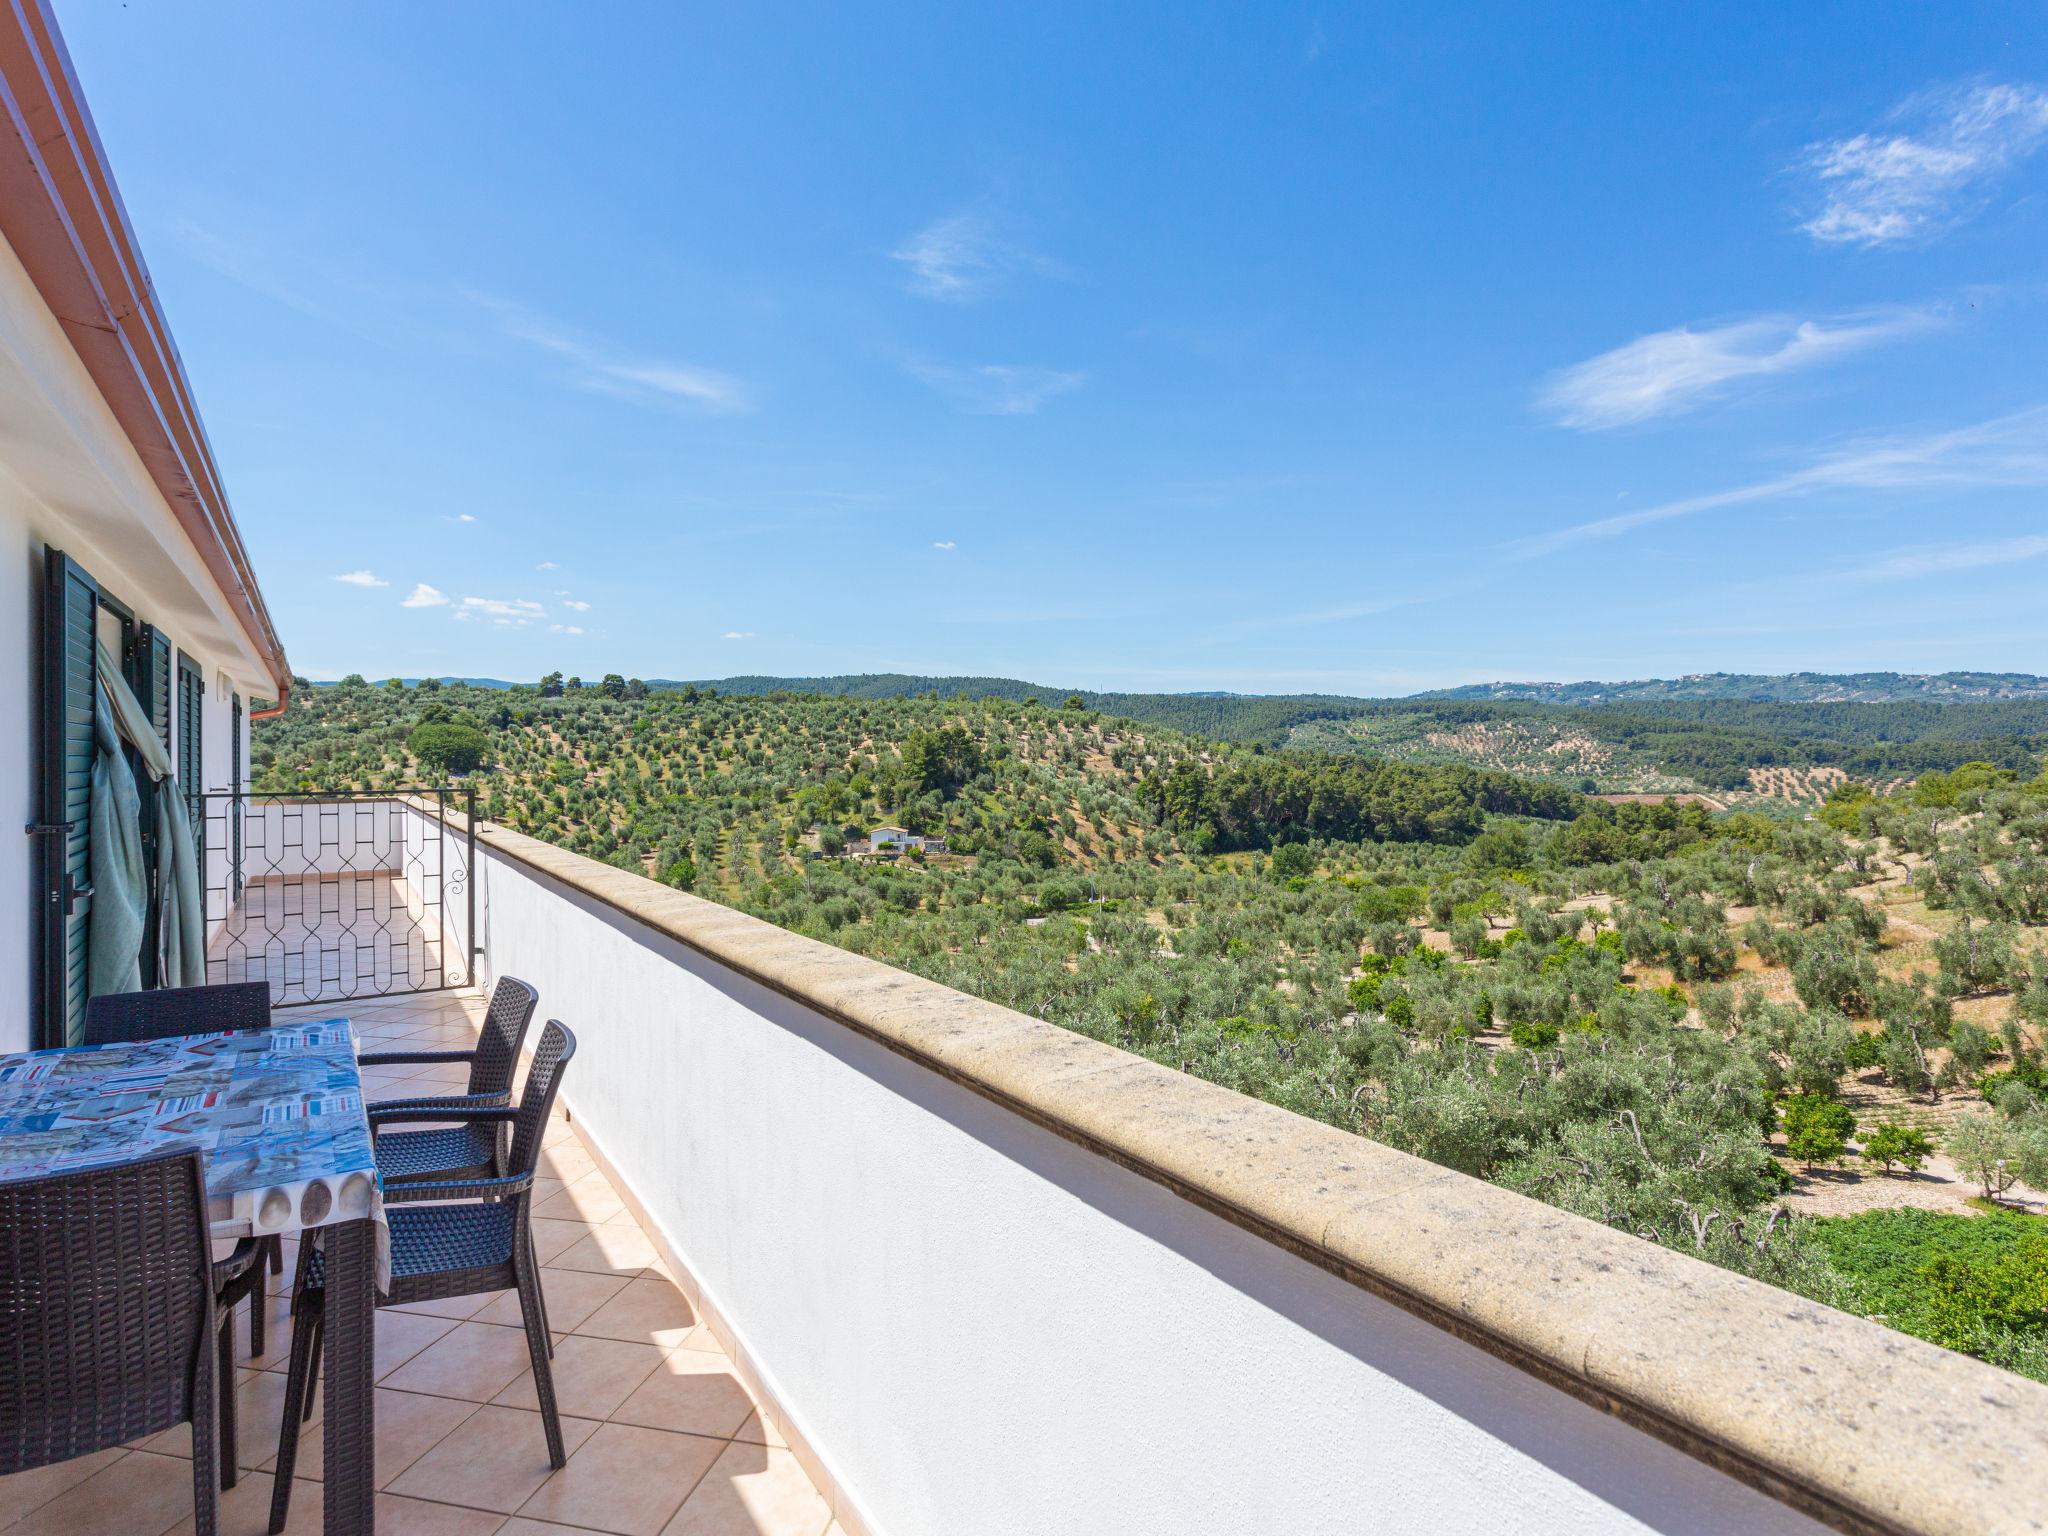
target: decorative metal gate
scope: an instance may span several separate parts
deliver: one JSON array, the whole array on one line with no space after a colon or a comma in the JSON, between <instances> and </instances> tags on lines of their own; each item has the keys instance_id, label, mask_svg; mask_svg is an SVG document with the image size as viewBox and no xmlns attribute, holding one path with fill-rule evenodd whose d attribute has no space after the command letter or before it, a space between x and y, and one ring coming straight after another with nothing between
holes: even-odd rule
<instances>
[{"instance_id":1,"label":"decorative metal gate","mask_svg":"<svg viewBox=\"0 0 2048 1536\"><path fill-rule=\"evenodd\" d=\"M235 790L210 792L198 798L209 982L268 980L273 1006L420 993L468 985L473 979L475 789L465 785L387 791L266 794Z\"/></svg>"}]
</instances>

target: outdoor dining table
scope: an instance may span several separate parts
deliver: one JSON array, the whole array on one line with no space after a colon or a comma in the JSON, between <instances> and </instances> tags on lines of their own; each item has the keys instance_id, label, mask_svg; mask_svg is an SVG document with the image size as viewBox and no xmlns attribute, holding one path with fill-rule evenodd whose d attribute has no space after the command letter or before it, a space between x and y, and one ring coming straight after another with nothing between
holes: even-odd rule
<instances>
[{"instance_id":1,"label":"outdoor dining table","mask_svg":"<svg viewBox=\"0 0 2048 1536\"><path fill-rule=\"evenodd\" d=\"M324 1530L331 1536L356 1536L374 1531L374 1309L376 1293L389 1284L388 1230L359 1074L356 1033L347 1019L237 1033L201 1035L0 1055L0 1182L61 1173L168 1150L198 1148L205 1154L208 1212L216 1240L279 1234L319 1243L328 1258L324 1363Z\"/></svg>"}]
</instances>

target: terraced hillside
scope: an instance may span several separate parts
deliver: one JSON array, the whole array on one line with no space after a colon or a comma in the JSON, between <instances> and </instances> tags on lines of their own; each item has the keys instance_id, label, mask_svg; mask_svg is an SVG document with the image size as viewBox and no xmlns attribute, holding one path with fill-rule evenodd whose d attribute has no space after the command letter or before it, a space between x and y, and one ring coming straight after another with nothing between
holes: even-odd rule
<instances>
[{"instance_id":1,"label":"terraced hillside","mask_svg":"<svg viewBox=\"0 0 2048 1536\"><path fill-rule=\"evenodd\" d=\"M421 689L319 689L278 728L257 736L258 787L367 788L440 776L407 750L413 731L444 716L474 723L490 738L492 769L481 780L486 817L572 849L728 898L797 868L821 843L858 835L883 820L947 837L960 858L994 850L1038 864L1066 863L1084 869L1131 858L1156 859L1164 843L1133 795L1143 774L1202 751L1174 733L1142 730L1089 714L994 703L660 694L615 698L596 688L547 699L530 689L506 692L428 685ZM963 799L947 792L985 777L984 791Z\"/></svg>"},{"instance_id":2,"label":"terraced hillside","mask_svg":"<svg viewBox=\"0 0 2048 1536\"><path fill-rule=\"evenodd\" d=\"M1402 760L1439 763L1462 762L1490 770L1558 778L1599 793L1687 792L1701 788L1692 778L1666 770L1659 762L1621 742L1606 739L1574 718L1547 718L1538 711L1512 716L1459 719L1455 715L1416 709L1302 723L1289 729L1284 744L1293 749L1328 752L1362 751Z\"/></svg>"},{"instance_id":3,"label":"terraced hillside","mask_svg":"<svg viewBox=\"0 0 2048 1536\"><path fill-rule=\"evenodd\" d=\"M1310 722L1293 727L1286 736L1287 747L1318 752L1363 751L1405 761L1466 764L1492 771L1556 778L1596 795L1633 797L1695 796L1719 810L1742 808L1771 812L1807 811L1822 803L1831 789L1849 778L1844 768L1828 765L1769 764L1742 769L1736 783L1724 782L1729 774L1696 775L1674 770L1663 753L1601 730L1605 722L1541 710L1513 717L1456 720L1416 711ZM1907 781L1901 774L1870 775L1870 781L1885 789ZM1789 746L1773 744L1766 752L1790 755Z\"/></svg>"},{"instance_id":4,"label":"terraced hillside","mask_svg":"<svg viewBox=\"0 0 2048 1536\"><path fill-rule=\"evenodd\" d=\"M871 675L794 680L754 677L730 679L720 689L759 696L790 692L875 701L924 696L966 700L992 698L1018 704L1075 701L1084 709L1210 740L1333 753L1356 753L1425 764L1466 763L1484 770L1559 777L1601 794L1704 793L1720 805L1780 812L1811 810L1839 775L1884 785L1978 761L2030 773L2048 752L2048 686L2031 677L1982 674L1825 676L1798 674L1775 678L1704 677L1621 685L1505 685L1387 701L1324 695L1272 696L1074 692L1002 678Z\"/></svg>"}]
</instances>

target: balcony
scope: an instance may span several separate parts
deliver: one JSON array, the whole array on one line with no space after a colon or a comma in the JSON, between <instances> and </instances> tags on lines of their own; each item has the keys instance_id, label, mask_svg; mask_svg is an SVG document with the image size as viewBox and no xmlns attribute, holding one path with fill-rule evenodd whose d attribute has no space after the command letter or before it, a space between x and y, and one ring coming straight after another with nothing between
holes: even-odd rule
<instances>
[{"instance_id":1,"label":"balcony","mask_svg":"<svg viewBox=\"0 0 2048 1536\"><path fill-rule=\"evenodd\" d=\"M379 1317L379 1481L384 1529L536 1535L556 1525L611 1532L911 1536L1333 1531L1971 1532L2037 1530L2048 1517L2048 1389L594 861L411 799L378 801L389 850L437 840L462 896L439 902L436 932L451 954L474 952L478 980L524 976L582 1038L546 1163L556 1186L538 1212L573 1456L550 1477L498 1301ZM169 1531L187 1514L175 1443L152 1443L26 1479L0 1497L23 1531ZM439 995L300 1005L298 1015L349 1013L378 1040L459 1041L474 1027L477 994L461 987ZM226 1503L226 1530L260 1529L276 1355L244 1375L250 1482ZM376 1085L382 1095L436 1086L432 1072ZM312 1530L317 1498L293 1503Z\"/></svg>"},{"instance_id":2,"label":"balcony","mask_svg":"<svg viewBox=\"0 0 2048 1536\"><path fill-rule=\"evenodd\" d=\"M265 980L278 1006L412 994L468 983L472 968L442 917L452 903L465 903L469 852L449 830L448 797L398 799L376 795L212 793L199 796L207 925L207 979L214 983Z\"/></svg>"},{"instance_id":3,"label":"balcony","mask_svg":"<svg viewBox=\"0 0 2048 1536\"><path fill-rule=\"evenodd\" d=\"M563 1113L546 1136L533 1225L556 1343L556 1388L571 1460L559 1473L549 1468L514 1294L386 1310L377 1322L377 1514L380 1532L448 1535L576 1530L706 1536L818 1536L831 1528L831 1510L681 1289L636 1216ZM190 1530L189 1429L180 1426L123 1449L0 1480L0 1527L27 1536L149 1536ZM246 1334L239 1334L239 1485L222 1497L221 1536L251 1536L266 1529L291 1322L287 1297L295 1256L288 1252L284 1276L272 1277L266 1355L249 1360ZM473 1044L485 1003L479 992L352 1003L347 1011L373 1049L439 1051ZM460 1090L464 1068L371 1068L364 1076L371 1101ZM320 1530L320 1439L318 1415L303 1435L289 1532ZM280 1020L331 1018L336 1008L317 1004L279 1010Z\"/></svg>"}]
</instances>

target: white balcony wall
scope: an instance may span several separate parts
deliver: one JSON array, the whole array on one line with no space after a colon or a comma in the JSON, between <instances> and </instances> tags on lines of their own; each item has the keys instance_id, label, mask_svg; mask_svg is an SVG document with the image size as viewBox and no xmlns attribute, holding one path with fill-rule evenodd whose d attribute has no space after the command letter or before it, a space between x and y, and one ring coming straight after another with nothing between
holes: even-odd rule
<instances>
[{"instance_id":1,"label":"white balcony wall","mask_svg":"<svg viewBox=\"0 0 2048 1536\"><path fill-rule=\"evenodd\" d=\"M256 796L248 798L243 815L243 872L245 881L353 874L400 874L405 870L408 833L411 821L394 800L290 800Z\"/></svg>"},{"instance_id":2,"label":"white balcony wall","mask_svg":"<svg viewBox=\"0 0 2048 1536\"><path fill-rule=\"evenodd\" d=\"M496 836L480 849L481 979L511 972L539 987L542 1017L561 1016L581 1041L564 1090L580 1132L609 1162L777 1404L852 1529L888 1536L1182 1536L1351 1530L1424 1531L1788 1533L1822 1529L1784 1505L968 1088L500 850ZM766 947L804 945L763 925Z\"/></svg>"},{"instance_id":3,"label":"white balcony wall","mask_svg":"<svg viewBox=\"0 0 2048 1536\"><path fill-rule=\"evenodd\" d=\"M175 648L199 660L210 683L203 718L204 784L227 783L225 685L249 697L271 691L233 613L12 250L0 240L0 817L0 1051L30 1046L36 922L35 841L20 830L40 818L37 760L45 550L66 552L99 582L104 592L165 633Z\"/></svg>"}]
</instances>

